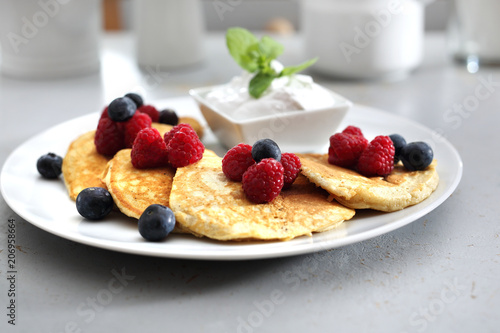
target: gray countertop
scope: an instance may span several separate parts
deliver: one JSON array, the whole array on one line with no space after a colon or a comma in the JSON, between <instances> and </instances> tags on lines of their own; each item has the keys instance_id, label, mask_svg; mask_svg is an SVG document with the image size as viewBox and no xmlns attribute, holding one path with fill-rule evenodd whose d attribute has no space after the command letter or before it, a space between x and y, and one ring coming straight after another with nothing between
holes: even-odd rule
<instances>
[{"instance_id":1,"label":"gray countertop","mask_svg":"<svg viewBox=\"0 0 500 333\"><path fill-rule=\"evenodd\" d=\"M457 148L464 162L464 171L461 183L449 199L431 213L400 229L359 243L313 254L275 259L230 262L177 260L131 255L87 246L55 236L32 225L15 214L0 197L0 309L0 332L129 332L163 330L178 332L327 332L498 332L500 324L500 226L498 222L500 190L500 154L494 145L500 143L500 68L482 68L474 75L448 58L443 34L431 34L426 37L424 63L406 79L394 82L351 82L315 77L317 81L357 103L371 106L409 118L441 133ZM100 73L65 80L31 81L0 77L0 166L4 163L10 152L26 140L60 122L101 109L105 103L127 91L139 88L148 100L186 95L189 88L227 81L239 71L226 54L222 35L209 35L206 39L206 61L198 66L182 70L166 71L154 67L138 69L134 63L132 39L126 34L110 34L103 37L102 66ZM9 219L15 220L16 256L16 279L9 282L8 251ZM300 61L300 37L284 40L287 52L282 59L291 63ZM16 326L9 324L11 282L16 292ZM490 94L480 99L475 97L479 89Z\"/></svg>"}]
</instances>

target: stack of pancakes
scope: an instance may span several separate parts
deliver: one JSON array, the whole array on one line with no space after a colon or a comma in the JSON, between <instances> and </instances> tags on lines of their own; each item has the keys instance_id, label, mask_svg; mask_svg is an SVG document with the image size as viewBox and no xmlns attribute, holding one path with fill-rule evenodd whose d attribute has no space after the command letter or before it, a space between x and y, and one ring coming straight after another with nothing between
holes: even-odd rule
<instances>
[{"instance_id":1,"label":"stack of pancakes","mask_svg":"<svg viewBox=\"0 0 500 333\"><path fill-rule=\"evenodd\" d=\"M302 163L301 173L290 189L283 190L277 198L266 204L256 204L249 201L242 190L241 183L228 180L222 172L222 158L207 149L202 159L197 163L178 169L167 167L137 170L131 165L130 149L123 149L110 159L97 153L94 144L94 130L80 136L71 144L63 161L63 176L70 198L74 200L80 191L88 187L97 186L108 188L118 209L125 215L138 219L144 210L151 204L161 204L169 207L174 211L177 222L174 232L221 240L287 240L300 236L330 230L353 217L356 209L373 209L388 212L399 210L425 200L436 188L439 181L435 160L426 170L410 172L400 165L387 177L367 178L355 172L329 164L327 155L313 154L298 154ZM169 125L152 124L163 134L171 129ZM197 132L201 135L201 126Z\"/></svg>"}]
</instances>

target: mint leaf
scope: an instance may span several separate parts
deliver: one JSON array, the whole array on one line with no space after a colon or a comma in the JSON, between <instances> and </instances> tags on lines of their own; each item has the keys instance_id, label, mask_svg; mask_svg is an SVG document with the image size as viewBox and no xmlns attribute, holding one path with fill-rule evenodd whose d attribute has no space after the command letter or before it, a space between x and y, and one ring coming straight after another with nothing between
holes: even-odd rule
<instances>
[{"instance_id":1,"label":"mint leaf","mask_svg":"<svg viewBox=\"0 0 500 333\"><path fill-rule=\"evenodd\" d=\"M280 55L282 54L284 50L284 46L271 38L267 36L263 36L259 42L258 44L260 53L266 58L270 61L275 59Z\"/></svg>"},{"instance_id":2,"label":"mint leaf","mask_svg":"<svg viewBox=\"0 0 500 333\"><path fill-rule=\"evenodd\" d=\"M251 80L249 84L249 94L255 98L259 98L265 90L269 87L272 82L277 76L276 74L260 72L258 72Z\"/></svg>"},{"instance_id":3,"label":"mint leaf","mask_svg":"<svg viewBox=\"0 0 500 333\"><path fill-rule=\"evenodd\" d=\"M315 59L311 59L301 64L294 66L285 67L282 71L279 76L288 76L299 72L314 64L317 60L317 58L313 58Z\"/></svg>"},{"instance_id":4,"label":"mint leaf","mask_svg":"<svg viewBox=\"0 0 500 333\"><path fill-rule=\"evenodd\" d=\"M292 75L305 69L316 62L317 58L309 60L299 65L286 67L278 74L271 66L271 62L283 53L285 47L268 36L264 36L259 40L249 31L243 28L235 27L227 30L226 35L226 43L229 51L234 60L245 70L251 73L256 73L249 84L249 94L255 98L259 98L270 85L275 78Z\"/></svg>"},{"instance_id":5,"label":"mint leaf","mask_svg":"<svg viewBox=\"0 0 500 333\"><path fill-rule=\"evenodd\" d=\"M226 37L226 44L228 48L229 52L235 61L244 69L250 72L254 72L258 69L258 65L254 56L251 55L252 51L258 50L258 45L259 41L252 33L245 29L241 28L231 28L227 30Z\"/></svg>"}]
</instances>

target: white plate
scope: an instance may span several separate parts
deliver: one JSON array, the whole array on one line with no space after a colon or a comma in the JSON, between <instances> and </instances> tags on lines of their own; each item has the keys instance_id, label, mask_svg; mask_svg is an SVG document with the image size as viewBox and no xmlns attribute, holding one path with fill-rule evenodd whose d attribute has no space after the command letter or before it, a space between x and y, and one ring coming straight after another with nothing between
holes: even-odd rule
<instances>
[{"instance_id":1,"label":"white plate","mask_svg":"<svg viewBox=\"0 0 500 333\"><path fill-rule=\"evenodd\" d=\"M432 145L437 159L440 182L435 192L424 202L397 212L389 213L382 213L371 211L358 211L354 218L335 230L297 238L287 242L219 242L206 239L200 239L187 235L170 235L164 242L156 243L144 241L138 233L135 220L122 216L119 212L114 212L104 220L96 222L87 221L78 215L74 202L69 199L62 179L53 181L42 179L35 168L38 157L51 151L64 157L68 144L80 134L95 128L99 116L98 112L71 120L54 127L30 139L15 150L9 157L3 167L0 180L2 195L9 206L20 216L37 227L64 238L84 244L117 251L144 255L175 258L212 260L237 260L281 257L309 253L356 243L392 231L420 218L442 204L452 193L459 183L462 173L462 164L459 154L448 141L436 138L431 130L407 119L368 107L355 105L349 113L340 128L349 124L360 126L368 140L379 134L401 133L409 141L426 141ZM188 115L203 119L196 105L190 98L183 97L153 103L159 107L172 107L184 116ZM221 154L225 153L217 144L213 135L209 130L204 139L207 147Z\"/></svg>"}]
</instances>

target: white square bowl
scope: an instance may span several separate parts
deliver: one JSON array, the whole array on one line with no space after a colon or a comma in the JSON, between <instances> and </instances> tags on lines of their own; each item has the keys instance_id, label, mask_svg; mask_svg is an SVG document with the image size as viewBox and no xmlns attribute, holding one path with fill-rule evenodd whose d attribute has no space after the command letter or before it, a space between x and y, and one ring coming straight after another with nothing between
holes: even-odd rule
<instances>
[{"instance_id":1,"label":"white square bowl","mask_svg":"<svg viewBox=\"0 0 500 333\"><path fill-rule=\"evenodd\" d=\"M336 93L330 91L335 101L334 105L329 107L302 111L292 111L244 120L235 120L212 105L206 100L206 95L213 89L219 88L217 86L192 89L188 92L197 103L210 128L223 146L228 149L240 143L246 143L251 145L259 139L269 138L275 141L283 152L316 152L329 144L329 137L334 134L353 103Z\"/></svg>"}]
</instances>

